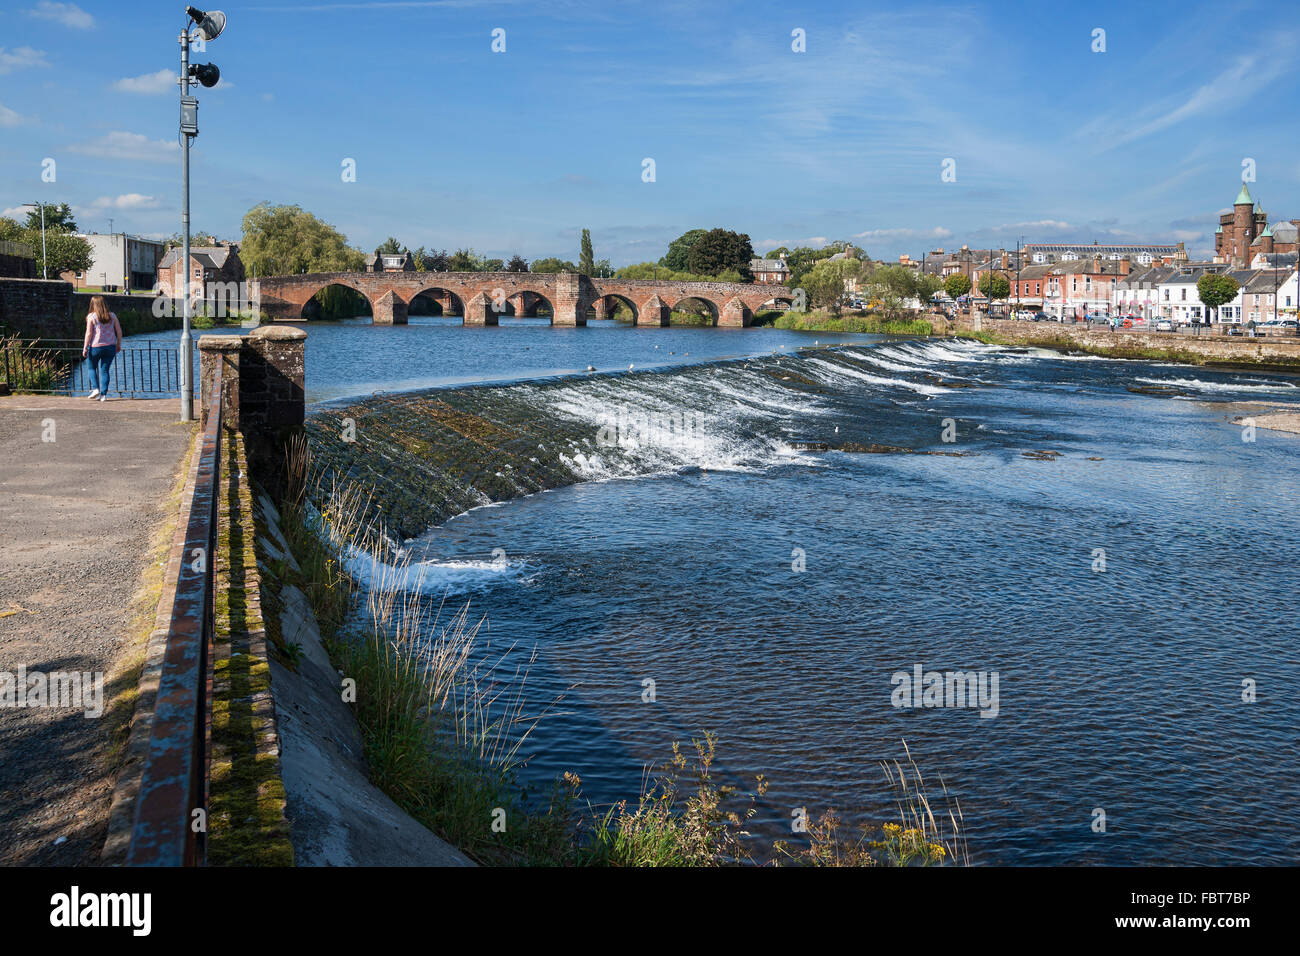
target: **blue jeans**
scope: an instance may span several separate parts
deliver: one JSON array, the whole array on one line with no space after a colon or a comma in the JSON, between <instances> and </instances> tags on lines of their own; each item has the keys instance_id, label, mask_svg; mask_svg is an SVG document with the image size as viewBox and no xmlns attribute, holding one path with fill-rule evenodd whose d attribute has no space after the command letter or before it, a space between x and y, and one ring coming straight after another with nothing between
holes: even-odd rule
<instances>
[{"instance_id":1,"label":"blue jeans","mask_svg":"<svg viewBox=\"0 0 1300 956\"><path fill-rule=\"evenodd\" d=\"M111 367L117 351L117 345L107 345L89 348L88 355L90 367L90 382L93 389L98 389L101 394L107 394L111 377Z\"/></svg>"}]
</instances>

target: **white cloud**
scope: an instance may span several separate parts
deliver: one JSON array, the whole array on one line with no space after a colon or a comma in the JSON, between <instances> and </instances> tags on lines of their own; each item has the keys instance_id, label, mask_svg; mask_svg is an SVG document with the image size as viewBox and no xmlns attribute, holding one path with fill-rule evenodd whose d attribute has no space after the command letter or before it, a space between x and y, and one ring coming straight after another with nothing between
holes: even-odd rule
<instances>
[{"instance_id":1,"label":"white cloud","mask_svg":"<svg viewBox=\"0 0 1300 956\"><path fill-rule=\"evenodd\" d=\"M167 69L162 69L156 72L117 80L112 85L112 90L136 94L155 95L165 94L176 88L178 75Z\"/></svg>"},{"instance_id":2,"label":"white cloud","mask_svg":"<svg viewBox=\"0 0 1300 956\"><path fill-rule=\"evenodd\" d=\"M798 239L766 239L751 244L756 251L763 249L769 249L782 247L791 248L807 247L812 248L822 248L831 241L827 236L816 236Z\"/></svg>"},{"instance_id":3,"label":"white cloud","mask_svg":"<svg viewBox=\"0 0 1300 956\"><path fill-rule=\"evenodd\" d=\"M137 161L165 163L174 161L180 144L173 140L151 140L141 134L122 131L113 131L93 140L67 147L71 152L103 158Z\"/></svg>"},{"instance_id":4,"label":"white cloud","mask_svg":"<svg viewBox=\"0 0 1300 956\"><path fill-rule=\"evenodd\" d=\"M157 208L159 201L154 197L136 193L129 193L114 197L106 196L100 197L91 204L90 208L97 210L111 209L122 210L136 210Z\"/></svg>"},{"instance_id":5,"label":"white cloud","mask_svg":"<svg viewBox=\"0 0 1300 956\"><path fill-rule=\"evenodd\" d=\"M1076 228L1071 224L1064 221L1045 219L1041 220L1020 222L1001 225L993 228L992 232L1011 232L1019 230L1056 231L1067 231Z\"/></svg>"},{"instance_id":6,"label":"white cloud","mask_svg":"<svg viewBox=\"0 0 1300 956\"><path fill-rule=\"evenodd\" d=\"M27 208L19 206L20 207L12 207L0 210L0 217L14 219L24 220L29 210Z\"/></svg>"},{"instance_id":7,"label":"white cloud","mask_svg":"<svg viewBox=\"0 0 1300 956\"><path fill-rule=\"evenodd\" d=\"M0 75L7 74L19 69L51 66L46 59L46 52L23 46L8 52L5 48L0 47Z\"/></svg>"},{"instance_id":8,"label":"white cloud","mask_svg":"<svg viewBox=\"0 0 1300 956\"><path fill-rule=\"evenodd\" d=\"M923 229L900 228L869 230L855 234L852 238L859 239L883 241L899 239L945 239L953 236L953 231L943 227L935 227L927 230Z\"/></svg>"},{"instance_id":9,"label":"white cloud","mask_svg":"<svg viewBox=\"0 0 1300 956\"><path fill-rule=\"evenodd\" d=\"M29 11L29 15L36 18L58 22L70 28L84 30L93 28L95 23L94 17L75 4L54 2L47 0L40 0L34 9Z\"/></svg>"},{"instance_id":10,"label":"white cloud","mask_svg":"<svg viewBox=\"0 0 1300 956\"><path fill-rule=\"evenodd\" d=\"M13 110L0 103L0 127L14 127L26 122L25 118Z\"/></svg>"}]
</instances>

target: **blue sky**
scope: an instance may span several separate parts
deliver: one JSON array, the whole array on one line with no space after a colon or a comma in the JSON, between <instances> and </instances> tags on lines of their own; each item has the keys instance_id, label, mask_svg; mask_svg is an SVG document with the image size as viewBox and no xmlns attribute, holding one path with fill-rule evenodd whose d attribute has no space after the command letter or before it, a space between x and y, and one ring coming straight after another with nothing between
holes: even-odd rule
<instances>
[{"instance_id":1,"label":"blue sky","mask_svg":"<svg viewBox=\"0 0 1300 956\"><path fill-rule=\"evenodd\" d=\"M1017 241L1186 241L1192 254L1210 251L1215 218L1236 196L1244 158L1255 160L1254 192L1272 218L1300 218L1300 5L1167 2L998 4L491 2L230 2L227 31L194 59L218 63L224 84L199 94L201 133L194 150L193 228L235 239L244 211L260 200L301 205L336 226L365 251L392 234L408 245L577 259L580 228L591 228L597 256L619 264L659 258L670 240L688 228L721 226L749 233L757 250L849 237L877 258L970 244L1014 247ZM0 211L37 199L72 202L83 229L166 235L179 230L180 184L175 73L184 3L11 0L0 14ZM343 159L356 160L357 182L342 182ZM56 182L40 179L45 158L56 160ZM656 182L642 182L643 159L655 160ZM496 28L505 29L506 52L491 52ZM942 182L942 163L954 159L956 181ZM794 29L806 34L806 52L792 51ZM1093 52L1095 29L1105 30L1105 52Z\"/></svg>"}]
</instances>

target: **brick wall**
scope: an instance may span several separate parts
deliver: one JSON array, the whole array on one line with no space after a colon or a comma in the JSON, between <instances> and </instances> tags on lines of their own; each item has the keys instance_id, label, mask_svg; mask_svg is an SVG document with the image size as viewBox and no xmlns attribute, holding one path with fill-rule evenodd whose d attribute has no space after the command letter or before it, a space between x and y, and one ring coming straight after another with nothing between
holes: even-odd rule
<instances>
[{"instance_id":1,"label":"brick wall","mask_svg":"<svg viewBox=\"0 0 1300 956\"><path fill-rule=\"evenodd\" d=\"M29 257L4 254L0 254L0 277L8 277L30 279L35 279L37 276L35 259Z\"/></svg>"}]
</instances>

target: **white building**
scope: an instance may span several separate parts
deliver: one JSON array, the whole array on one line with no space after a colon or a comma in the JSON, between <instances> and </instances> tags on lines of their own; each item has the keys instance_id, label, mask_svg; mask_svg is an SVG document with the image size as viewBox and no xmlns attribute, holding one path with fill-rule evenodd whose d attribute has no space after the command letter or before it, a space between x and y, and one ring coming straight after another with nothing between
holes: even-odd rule
<instances>
[{"instance_id":1,"label":"white building","mask_svg":"<svg viewBox=\"0 0 1300 956\"><path fill-rule=\"evenodd\" d=\"M163 242L120 233L104 234L79 234L91 247L91 267L83 272L63 272L61 278L79 288L93 287L110 291L151 290L156 286L158 266L165 252L165 246Z\"/></svg>"}]
</instances>

